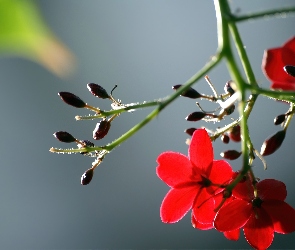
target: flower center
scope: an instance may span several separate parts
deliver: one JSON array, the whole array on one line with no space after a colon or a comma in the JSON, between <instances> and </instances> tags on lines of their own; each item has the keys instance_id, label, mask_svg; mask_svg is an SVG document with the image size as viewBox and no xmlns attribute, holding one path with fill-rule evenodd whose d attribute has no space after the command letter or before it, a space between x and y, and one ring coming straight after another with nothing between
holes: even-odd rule
<instances>
[{"instance_id":1,"label":"flower center","mask_svg":"<svg viewBox=\"0 0 295 250\"><path fill-rule=\"evenodd\" d=\"M212 183L211 182L209 179L203 176L201 176L201 178L202 180L197 183L199 184L203 187L207 187L211 186Z\"/></svg>"},{"instance_id":2,"label":"flower center","mask_svg":"<svg viewBox=\"0 0 295 250\"><path fill-rule=\"evenodd\" d=\"M258 197L257 197L252 200L252 205L255 209L255 207L260 208L263 202L263 200L262 200Z\"/></svg>"}]
</instances>

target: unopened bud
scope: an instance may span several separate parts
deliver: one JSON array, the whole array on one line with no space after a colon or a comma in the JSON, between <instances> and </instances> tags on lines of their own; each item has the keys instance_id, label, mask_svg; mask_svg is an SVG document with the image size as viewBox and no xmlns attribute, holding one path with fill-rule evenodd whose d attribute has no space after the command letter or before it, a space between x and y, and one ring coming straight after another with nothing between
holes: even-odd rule
<instances>
[{"instance_id":1,"label":"unopened bud","mask_svg":"<svg viewBox=\"0 0 295 250\"><path fill-rule=\"evenodd\" d=\"M203 112L194 112L190 114L185 118L187 121L198 121L203 119L207 114Z\"/></svg>"},{"instance_id":2,"label":"unopened bud","mask_svg":"<svg viewBox=\"0 0 295 250\"><path fill-rule=\"evenodd\" d=\"M111 124L112 123L106 120L103 120L97 123L95 128L93 132L93 137L95 140L99 140L105 137L107 134L110 128Z\"/></svg>"},{"instance_id":3,"label":"unopened bud","mask_svg":"<svg viewBox=\"0 0 295 250\"><path fill-rule=\"evenodd\" d=\"M195 128L189 128L184 131L184 132L191 136L192 136L195 130L198 130Z\"/></svg>"},{"instance_id":4,"label":"unopened bud","mask_svg":"<svg viewBox=\"0 0 295 250\"><path fill-rule=\"evenodd\" d=\"M284 114L280 114L282 115L278 115L278 116L274 118L274 124L277 125L278 125L284 122L286 117L286 115Z\"/></svg>"},{"instance_id":5,"label":"unopened bud","mask_svg":"<svg viewBox=\"0 0 295 250\"><path fill-rule=\"evenodd\" d=\"M94 96L104 99L110 98L109 94L107 92L104 88L97 84L93 83L88 83L87 86L88 89Z\"/></svg>"},{"instance_id":6,"label":"unopened bud","mask_svg":"<svg viewBox=\"0 0 295 250\"><path fill-rule=\"evenodd\" d=\"M94 170L95 169L91 168L87 170L86 170L81 177L81 184L84 185L88 185L91 181L93 177L94 171Z\"/></svg>"},{"instance_id":7,"label":"unopened bud","mask_svg":"<svg viewBox=\"0 0 295 250\"><path fill-rule=\"evenodd\" d=\"M221 139L222 142L226 144L228 144L230 139L228 135L224 134L222 134Z\"/></svg>"},{"instance_id":8,"label":"unopened bud","mask_svg":"<svg viewBox=\"0 0 295 250\"><path fill-rule=\"evenodd\" d=\"M234 160L240 157L240 156L242 152L239 152L235 150L229 150L225 151L220 154L221 156L222 157L229 160Z\"/></svg>"},{"instance_id":9,"label":"unopened bud","mask_svg":"<svg viewBox=\"0 0 295 250\"><path fill-rule=\"evenodd\" d=\"M226 83L224 87L224 90L225 92L231 94L229 95L233 95L235 92L235 83L231 80L227 82Z\"/></svg>"},{"instance_id":10,"label":"unopened bud","mask_svg":"<svg viewBox=\"0 0 295 250\"><path fill-rule=\"evenodd\" d=\"M290 65L286 65L285 67L284 65L284 69L286 73L293 77L295 77L295 66Z\"/></svg>"},{"instance_id":11,"label":"unopened bud","mask_svg":"<svg viewBox=\"0 0 295 250\"><path fill-rule=\"evenodd\" d=\"M237 125L233 127L228 134L231 140L235 142L240 142L241 140L241 134L240 125Z\"/></svg>"},{"instance_id":12,"label":"unopened bud","mask_svg":"<svg viewBox=\"0 0 295 250\"><path fill-rule=\"evenodd\" d=\"M193 99L196 99L202 97L202 95L194 89L190 87L191 88L189 88L181 93L180 95L186 97ZM173 88L171 89L176 90L182 86L183 85L176 85L171 87Z\"/></svg>"},{"instance_id":13,"label":"unopened bud","mask_svg":"<svg viewBox=\"0 0 295 250\"><path fill-rule=\"evenodd\" d=\"M260 153L262 156L266 156L271 154L275 152L281 145L285 137L286 133L286 131L284 130L280 130L282 131L279 131L265 140L261 148L261 152Z\"/></svg>"},{"instance_id":14,"label":"unopened bud","mask_svg":"<svg viewBox=\"0 0 295 250\"><path fill-rule=\"evenodd\" d=\"M57 132L56 132L53 134L56 138L57 139L62 142L68 143L75 142L76 140L71 134L65 131L59 131Z\"/></svg>"},{"instance_id":15,"label":"unopened bud","mask_svg":"<svg viewBox=\"0 0 295 250\"><path fill-rule=\"evenodd\" d=\"M58 94L64 102L68 104L69 105L73 106L77 108L84 108L86 105L86 103L77 96L69 92L59 92Z\"/></svg>"}]
</instances>

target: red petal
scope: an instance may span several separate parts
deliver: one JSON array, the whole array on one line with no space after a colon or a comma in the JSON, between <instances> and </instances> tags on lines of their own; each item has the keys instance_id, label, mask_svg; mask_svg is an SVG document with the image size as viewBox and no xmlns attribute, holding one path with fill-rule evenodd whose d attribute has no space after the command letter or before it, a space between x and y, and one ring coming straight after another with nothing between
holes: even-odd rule
<instances>
[{"instance_id":1,"label":"red petal","mask_svg":"<svg viewBox=\"0 0 295 250\"><path fill-rule=\"evenodd\" d=\"M237 230L229 231L223 233L224 235L227 239L237 241L239 239L240 231L238 228Z\"/></svg>"},{"instance_id":2,"label":"red petal","mask_svg":"<svg viewBox=\"0 0 295 250\"><path fill-rule=\"evenodd\" d=\"M219 231L223 232L236 230L244 226L250 217L253 211L252 208L252 204L242 200L237 199L223 206L222 207L218 212L215 218L214 223L214 227Z\"/></svg>"},{"instance_id":3,"label":"red petal","mask_svg":"<svg viewBox=\"0 0 295 250\"><path fill-rule=\"evenodd\" d=\"M175 189L171 189L164 198L164 199L161 205L160 211L160 215L163 222L168 223L173 223L177 222L184 217L184 216L191 208L195 199L197 192L198 194L199 188L197 187L186 187L188 188Z\"/></svg>"},{"instance_id":4,"label":"red petal","mask_svg":"<svg viewBox=\"0 0 295 250\"><path fill-rule=\"evenodd\" d=\"M290 233L294 231L295 231L295 210L289 205L283 201L275 200L267 200L262 203L262 206L266 211L271 218L273 223L275 232L284 234L286 233Z\"/></svg>"},{"instance_id":5,"label":"red petal","mask_svg":"<svg viewBox=\"0 0 295 250\"><path fill-rule=\"evenodd\" d=\"M228 162L227 162L223 160L214 160L213 162L211 171L209 176L208 177L212 183L217 184L225 184L229 183L232 178L233 174L232 168L231 167Z\"/></svg>"},{"instance_id":6,"label":"red petal","mask_svg":"<svg viewBox=\"0 0 295 250\"><path fill-rule=\"evenodd\" d=\"M213 196L207 192L206 188L202 188L194 203L193 212L193 214L197 220L201 223L212 223L214 219L216 212L214 212L215 205L215 201Z\"/></svg>"},{"instance_id":7,"label":"red petal","mask_svg":"<svg viewBox=\"0 0 295 250\"><path fill-rule=\"evenodd\" d=\"M285 65L282 59L282 48L273 48L275 49L270 49L265 51L263 57L262 65L262 69L265 75L273 82L280 82L285 83L283 82L288 82L290 77L288 75L283 69Z\"/></svg>"},{"instance_id":8,"label":"red petal","mask_svg":"<svg viewBox=\"0 0 295 250\"><path fill-rule=\"evenodd\" d=\"M295 91L295 82L293 83L288 82L286 85L286 82L274 82L271 84L271 88L274 89L280 89L288 91L288 90L293 91Z\"/></svg>"},{"instance_id":9,"label":"red petal","mask_svg":"<svg viewBox=\"0 0 295 250\"><path fill-rule=\"evenodd\" d=\"M277 200L281 200L281 201L285 200L286 196L287 196L287 192L285 184L283 182L273 179L267 179L260 181L257 185L258 195L263 201L272 199Z\"/></svg>"},{"instance_id":10,"label":"red petal","mask_svg":"<svg viewBox=\"0 0 295 250\"><path fill-rule=\"evenodd\" d=\"M204 129L199 129L194 132L189 148L189 153L188 151L190 161L191 161L194 166L194 167L199 169L204 173L208 174L210 171L213 159L213 149L211 141L209 136L206 130Z\"/></svg>"},{"instance_id":11,"label":"red petal","mask_svg":"<svg viewBox=\"0 0 295 250\"><path fill-rule=\"evenodd\" d=\"M171 152L165 152L161 154L160 154L158 158L157 159L158 164L159 164L156 170L158 177L163 180L166 184L172 187L180 183L183 183L187 181L190 181L190 177L192 176L192 165L187 157L179 153Z\"/></svg>"},{"instance_id":12,"label":"red petal","mask_svg":"<svg viewBox=\"0 0 295 250\"><path fill-rule=\"evenodd\" d=\"M213 228L213 222L211 223L201 223L198 221L197 220L194 216L192 212L192 226L197 229L204 230L208 230Z\"/></svg>"},{"instance_id":13,"label":"red petal","mask_svg":"<svg viewBox=\"0 0 295 250\"><path fill-rule=\"evenodd\" d=\"M256 249L267 249L271 244L273 240L274 235L274 231L271 219L265 211L261 208L255 210L255 213L252 213L252 215L244 227L244 234L246 239L251 246ZM258 218L254 217L257 216Z\"/></svg>"},{"instance_id":14,"label":"red petal","mask_svg":"<svg viewBox=\"0 0 295 250\"><path fill-rule=\"evenodd\" d=\"M254 197L254 190L251 182L249 178L247 178L247 179L243 181L238 183L234 188L232 194L235 198L242 199L250 202Z\"/></svg>"}]
</instances>

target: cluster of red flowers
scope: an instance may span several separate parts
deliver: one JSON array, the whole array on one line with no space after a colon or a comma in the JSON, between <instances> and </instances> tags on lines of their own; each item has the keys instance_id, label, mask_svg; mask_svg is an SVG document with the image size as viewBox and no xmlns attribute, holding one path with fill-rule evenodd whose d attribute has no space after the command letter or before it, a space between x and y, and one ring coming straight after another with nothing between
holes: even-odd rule
<instances>
[{"instance_id":1,"label":"cluster of red flowers","mask_svg":"<svg viewBox=\"0 0 295 250\"><path fill-rule=\"evenodd\" d=\"M205 230L214 228L224 233L225 237L231 240L237 240L239 237L239 232L242 227L246 239L251 246L257 249L266 249L273 242L274 232L286 234L295 231L295 210L284 201L286 197L287 193L284 183L273 179L263 180L254 185L247 176L234 188L232 194L226 194L225 189L226 185L230 183L237 174L232 169L230 165L224 160L213 160L213 148L209 135L205 129L199 129L194 132L188 151L188 157L182 154L174 152L165 152L159 155L158 160L157 175L171 188L163 200L160 210L160 215L163 222L168 223L174 223L182 219L189 210L192 210L192 223L195 228ZM218 209L224 199L226 199L220 209Z\"/></svg>"}]
</instances>

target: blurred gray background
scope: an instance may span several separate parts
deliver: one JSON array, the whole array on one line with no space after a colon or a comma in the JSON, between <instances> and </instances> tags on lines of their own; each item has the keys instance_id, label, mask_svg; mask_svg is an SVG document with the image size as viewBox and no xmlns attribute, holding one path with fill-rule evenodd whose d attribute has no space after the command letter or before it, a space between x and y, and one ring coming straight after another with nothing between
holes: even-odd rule
<instances>
[{"instance_id":1,"label":"blurred gray background","mask_svg":"<svg viewBox=\"0 0 295 250\"><path fill-rule=\"evenodd\" d=\"M98 83L110 91L115 84L119 85L113 95L126 103L156 99L172 94L171 86L183 83L202 67L216 51L217 46L215 13L213 2L206 0L160 0L142 1L130 0L78 1L38 0L38 4L45 20L55 33L77 55L78 67L74 74L66 80L58 78L36 63L18 58L0 58L1 149L0 194L0 249L76 249L111 248L187 248L201 249L250 248L242 234L238 242L227 241L222 234L216 231L199 231L192 228L189 214L177 224L163 224L159 216L159 207L169 188L155 175L156 159L161 152L171 150L187 154L186 135L183 131L187 128L205 126L212 129L223 124L194 123L185 121L187 114L198 110L193 101L180 97L162 112L160 116L106 157L104 161L96 170L91 185L80 186L80 177L91 165L92 159L78 155L60 155L49 153L49 147L68 147L51 136L54 132L62 130L68 131L79 139L92 139L92 131L97 121L75 121L75 115L85 115L91 112L73 108L63 103L57 95L61 90L74 93L90 104L105 109L110 109L110 101L97 99L88 92L86 85L89 81ZM261 62L264 49L280 46L293 35L295 18L293 14L289 18L249 20L238 25L255 73L260 85L267 88L270 84L261 71ZM292 120L284 143L275 155L266 157L269 169L265 172L259 159L254 162L256 175L261 178L275 178L286 183L289 194L286 201L295 208L294 155L294 138L295 124ZM286 105L260 96L249 120L251 138L258 151L266 137L280 129L273 125L273 118L289 109ZM108 136L95 144L102 145L111 142L144 118L153 109L148 109L122 115L114 121ZM295 4L293 0L249 0L245 1L231 1L232 9L244 13ZM226 81L230 80L224 62L208 74L220 94ZM271 248L295 248L294 233L289 235L276 234ZM227 149L239 149L240 145L232 142L226 146L218 140L214 142L215 158L220 159L219 153ZM194 86L199 92L211 94L210 87L202 80ZM235 171L241 168L241 159L231 162ZM201 105L207 109L213 108L204 101Z\"/></svg>"}]
</instances>

